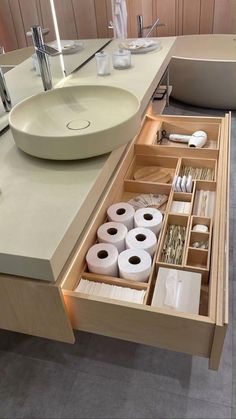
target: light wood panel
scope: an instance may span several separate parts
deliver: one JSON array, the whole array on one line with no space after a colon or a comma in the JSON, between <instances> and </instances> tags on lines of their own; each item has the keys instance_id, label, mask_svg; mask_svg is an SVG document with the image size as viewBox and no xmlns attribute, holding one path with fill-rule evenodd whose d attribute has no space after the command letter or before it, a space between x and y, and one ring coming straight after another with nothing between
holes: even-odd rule
<instances>
[{"instance_id":1,"label":"light wood panel","mask_svg":"<svg viewBox=\"0 0 236 419\"><path fill-rule=\"evenodd\" d=\"M52 15L50 4L51 3L47 0L40 0L40 7L42 19L42 24L43 28L49 28L50 30L49 34L45 35L44 36L44 40L47 42L53 41L56 38L55 33Z\"/></svg>"},{"instance_id":2,"label":"light wood panel","mask_svg":"<svg viewBox=\"0 0 236 419\"><path fill-rule=\"evenodd\" d=\"M107 9L106 0L94 0L95 4L96 19L97 25L97 32L98 38L104 38L108 37L108 27L109 23L107 15Z\"/></svg>"},{"instance_id":3,"label":"light wood panel","mask_svg":"<svg viewBox=\"0 0 236 419\"><path fill-rule=\"evenodd\" d=\"M171 36L176 33L176 11L177 13L176 7L177 3L176 0L154 0L154 6L153 23L159 16L160 20L160 23L164 23L168 26L156 28L158 29L150 35L154 36L167 36Z\"/></svg>"},{"instance_id":4,"label":"light wood panel","mask_svg":"<svg viewBox=\"0 0 236 419\"><path fill-rule=\"evenodd\" d=\"M74 337L71 325L68 319L60 288L50 284L43 283L39 281L33 281L18 277L0 274L0 328L36 336L48 338L70 343L74 343Z\"/></svg>"},{"instance_id":5,"label":"light wood panel","mask_svg":"<svg viewBox=\"0 0 236 419\"><path fill-rule=\"evenodd\" d=\"M73 328L81 330L144 344L177 351L206 357L210 357L211 346L214 330L214 323L204 318L204 322L199 315L199 320L183 317L161 313L148 306L136 308L133 304L117 303L114 301L110 301L98 297L97 299L92 296L86 297L85 295L68 291L64 291L64 297L72 324Z\"/></svg>"},{"instance_id":6,"label":"light wood panel","mask_svg":"<svg viewBox=\"0 0 236 419\"><path fill-rule=\"evenodd\" d=\"M19 2L14 0L9 0L9 4L11 12L12 18L13 23L19 48L22 48L27 46L26 34L25 34L22 17L20 9Z\"/></svg>"},{"instance_id":7,"label":"light wood panel","mask_svg":"<svg viewBox=\"0 0 236 419\"><path fill-rule=\"evenodd\" d=\"M109 24L112 20L113 19L112 14L112 9L111 0L106 0L106 6L107 18L108 26ZM108 28L108 36L109 38L113 38L114 37L114 33L113 29Z\"/></svg>"},{"instance_id":8,"label":"light wood panel","mask_svg":"<svg viewBox=\"0 0 236 419\"><path fill-rule=\"evenodd\" d=\"M176 34L174 35L182 35L183 31L183 4L184 0L176 0L176 14L175 18L176 22Z\"/></svg>"},{"instance_id":9,"label":"light wood panel","mask_svg":"<svg viewBox=\"0 0 236 419\"><path fill-rule=\"evenodd\" d=\"M143 16L145 26L150 26L159 16L161 22L166 23L167 27L161 27L153 31L152 36L167 36L204 33L236 33L236 0L126 0L128 15L128 37L137 37L137 25L136 16L139 14ZM61 37L64 39L114 37L113 30L108 28L109 23L112 19L111 0L55 0L55 4ZM44 37L46 42L53 41L55 37L49 0L0 0L0 41L7 51L32 44L32 40L25 37L25 33L34 24L40 24L44 27L50 27L50 34Z\"/></svg>"},{"instance_id":10,"label":"light wood panel","mask_svg":"<svg viewBox=\"0 0 236 419\"><path fill-rule=\"evenodd\" d=\"M214 11L214 7L215 1L213 0L201 0L200 15L200 32L201 34L205 34L212 33L213 27Z\"/></svg>"},{"instance_id":11,"label":"light wood panel","mask_svg":"<svg viewBox=\"0 0 236 419\"><path fill-rule=\"evenodd\" d=\"M4 46L5 50L7 51L12 49L16 49L18 48L18 44L17 37L15 31L14 24L12 18L9 2L8 0L0 0L0 45Z\"/></svg>"},{"instance_id":12,"label":"light wood panel","mask_svg":"<svg viewBox=\"0 0 236 419\"><path fill-rule=\"evenodd\" d=\"M183 5L183 35L194 34L199 34L200 22L200 7L201 3L200 0L194 0L188 1L190 0L184 0Z\"/></svg>"},{"instance_id":13,"label":"light wood panel","mask_svg":"<svg viewBox=\"0 0 236 419\"><path fill-rule=\"evenodd\" d=\"M60 35L61 39L76 39L78 38L78 34L76 28L75 20L75 16L73 7L72 2L71 0L54 0L57 17Z\"/></svg>"},{"instance_id":14,"label":"light wood panel","mask_svg":"<svg viewBox=\"0 0 236 419\"><path fill-rule=\"evenodd\" d=\"M212 347L211 355L209 364L211 369L218 370L223 348L223 344L227 329L228 321L228 314L229 306L228 308L229 280L229 193L228 189L223 186L230 183L230 166L229 162L230 158L230 139L231 127L229 115L226 115L222 141L224 143L223 152L224 165L223 166L220 180L222 185L221 192L221 201L222 205L221 210L221 221L219 227L220 242L219 245L219 257L222 261L219 265L217 287L217 297L216 318L216 325Z\"/></svg>"},{"instance_id":15,"label":"light wood panel","mask_svg":"<svg viewBox=\"0 0 236 419\"><path fill-rule=\"evenodd\" d=\"M31 0L30 4L30 8L28 0L19 0L20 14L21 12L24 33L31 30L29 29L34 25L42 25L42 20L40 6L38 0ZM31 45L33 44L31 36L26 38L27 45Z\"/></svg>"},{"instance_id":16,"label":"light wood panel","mask_svg":"<svg viewBox=\"0 0 236 419\"><path fill-rule=\"evenodd\" d=\"M128 23L128 37L134 38L133 37L138 37L137 24L137 15L142 15L143 17L143 22L144 26L148 26L152 24L154 22L153 11L153 1L151 0L127 0ZM153 36L155 36L154 33Z\"/></svg>"},{"instance_id":17,"label":"light wood panel","mask_svg":"<svg viewBox=\"0 0 236 419\"><path fill-rule=\"evenodd\" d=\"M236 0L215 0L214 18L213 33L236 33Z\"/></svg>"},{"instance_id":18,"label":"light wood panel","mask_svg":"<svg viewBox=\"0 0 236 419\"><path fill-rule=\"evenodd\" d=\"M78 36L80 38L88 39L93 38L97 38L98 34L97 33L97 29L96 14L94 0L72 0L75 18L75 22L77 30Z\"/></svg>"}]
</instances>

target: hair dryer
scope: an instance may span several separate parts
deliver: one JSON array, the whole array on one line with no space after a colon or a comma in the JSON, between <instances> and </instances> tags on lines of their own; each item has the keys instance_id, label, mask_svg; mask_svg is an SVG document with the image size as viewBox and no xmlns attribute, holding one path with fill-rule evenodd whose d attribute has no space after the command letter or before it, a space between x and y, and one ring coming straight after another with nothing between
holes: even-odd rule
<instances>
[{"instance_id":1,"label":"hair dryer","mask_svg":"<svg viewBox=\"0 0 236 419\"><path fill-rule=\"evenodd\" d=\"M169 135L169 140L174 142L187 143L189 147L201 148L206 144L207 140L207 133L203 131L197 131L192 134L192 135L172 134Z\"/></svg>"}]
</instances>

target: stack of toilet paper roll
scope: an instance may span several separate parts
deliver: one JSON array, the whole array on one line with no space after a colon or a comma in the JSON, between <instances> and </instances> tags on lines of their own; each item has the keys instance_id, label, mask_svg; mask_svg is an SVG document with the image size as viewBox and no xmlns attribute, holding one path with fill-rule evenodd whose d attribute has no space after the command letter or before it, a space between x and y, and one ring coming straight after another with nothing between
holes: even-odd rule
<instances>
[{"instance_id":1,"label":"stack of toilet paper roll","mask_svg":"<svg viewBox=\"0 0 236 419\"><path fill-rule=\"evenodd\" d=\"M162 215L160 211L154 208L142 208L135 211L133 207L127 203L120 202L112 205L107 209L108 222L100 226L97 232L98 243L91 247L86 256L86 261L90 272L142 282L147 282L149 276L151 271L152 259L156 249L157 243L157 236L160 231L162 223Z\"/></svg>"}]
</instances>

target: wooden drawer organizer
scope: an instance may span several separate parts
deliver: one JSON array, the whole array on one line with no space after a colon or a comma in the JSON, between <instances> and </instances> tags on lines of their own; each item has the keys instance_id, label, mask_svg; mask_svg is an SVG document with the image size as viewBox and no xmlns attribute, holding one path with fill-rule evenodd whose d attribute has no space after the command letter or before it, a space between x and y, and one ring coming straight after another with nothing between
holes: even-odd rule
<instances>
[{"instance_id":1,"label":"wooden drawer organizer","mask_svg":"<svg viewBox=\"0 0 236 419\"><path fill-rule=\"evenodd\" d=\"M136 143L139 149L140 154L148 153L153 154L155 149L155 154L171 156L194 157L199 158L214 159L218 158L221 141L222 127L221 118L197 117L154 116L148 113ZM167 136L174 133L189 135L200 129L207 132L208 136L208 140L203 149L195 149L195 153L193 155L191 148L188 148L186 144L174 143L163 137L162 132L166 131ZM146 146L154 146L150 148Z\"/></svg>"},{"instance_id":2,"label":"wooden drawer organizer","mask_svg":"<svg viewBox=\"0 0 236 419\"><path fill-rule=\"evenodd\" d=\"M210 359L209 368L218 369L228 320L227 284L228 278L227 246L228 234L227 230L228 210L228 169L229 115L222 118L180 117L164 116L158 118L148 115L136 140L128 149L127 153L98 208L63 278L61 285L65 301L73 328L187 353L206 357ZM168 197L168 201L161 209L163 213L163 223L154 257L151 274L147 283L142 283L98 275L87 272L85 258L87 251L96 241L97 228L106 220L106 209L113 203L127 200L142 193L165 193ZM171 267L202 273L202 281L199 314L195 315L177 312L172 310L155 308L150 306L157 273L160 266ZM174 192L170 183L162 183L137 180L133 178L134 171L143 166L154 165L169 169L172 177L180 173L182 166L187 166L212 169L212 180L193 180L192 193ZM145 304L135 304L83 294L74 291L82 277L95 281L146 290ZM172 144L159 145L155 143L156 132L164 129L169 132L191 133L200 129L206 130L210 139L206 149L190 149L185 146L180 147ZM187 227L181 264L176 265L167 263L162 261L162 251L166 233L169 223ZM209 217L194 213L194 205L197 191L204 189L215 193L214 213ZM173 200L190 202L190 210L188 214L177 214L170 211ZM192 230L196 223L203 223L209 227L208 233L198 233ZM208 240L208 249L199 249L192 246L198 240Z\"/></svg>"}]
</instances>

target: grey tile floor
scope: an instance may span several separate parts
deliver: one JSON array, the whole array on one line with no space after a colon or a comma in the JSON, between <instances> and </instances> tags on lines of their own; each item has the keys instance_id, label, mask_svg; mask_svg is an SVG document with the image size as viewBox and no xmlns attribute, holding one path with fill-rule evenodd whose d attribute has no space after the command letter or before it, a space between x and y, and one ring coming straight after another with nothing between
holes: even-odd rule
<instances>
[{"instance_id":1,"label":"grey tile floor","mask_svg":"<svg viewBox=\"0 0 236 419\"><path fill-rule=\"evenodd\" d=\"M219 372L208 371L207 360L177 353L86 333L76 333L76 345L69 345L0 330L0 418L139 418L218 419L226 419L235 418L236 399L235 394L236 383L232 368L236 361L236 357L232 350L232 343L236 348L236 339L234 331L236 326L236 311L232 311L233 306L231 297L230 314L230 322ZM234 226L235 196L236 174L234 163L236 156L236 115L234 113L232 131L232 172L230 212L230 266L231 286L235 286L229 296L236 297L236 282L232 281L235 268L235 241ZM190 107L172 101L171 105L165 113L186 115L222 115L222 112Z\"/></svg>"}]
</instances>

